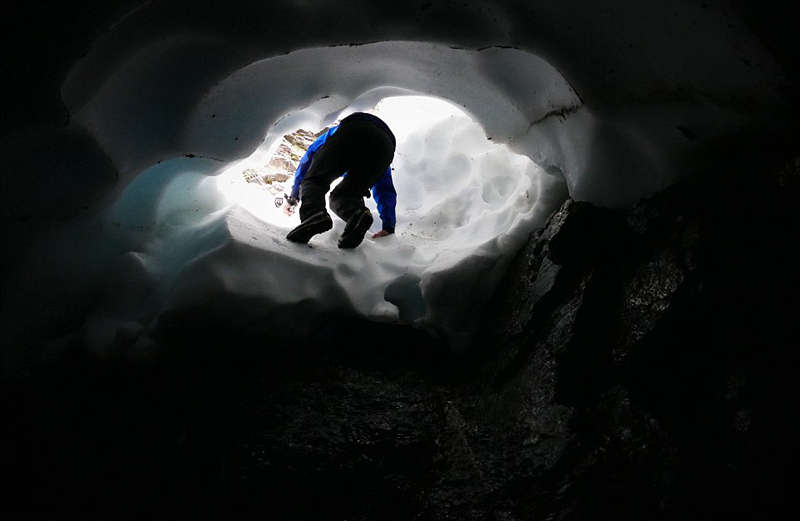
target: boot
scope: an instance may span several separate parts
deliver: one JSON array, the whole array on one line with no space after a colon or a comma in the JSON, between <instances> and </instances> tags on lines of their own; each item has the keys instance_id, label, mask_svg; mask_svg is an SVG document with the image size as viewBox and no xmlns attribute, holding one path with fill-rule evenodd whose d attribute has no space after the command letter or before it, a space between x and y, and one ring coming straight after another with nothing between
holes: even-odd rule
<instances>
[{"instance_id":1,"label":"boot","mask_svg":"<svg viewBox=\"0 0 800 521\"><path fill-rule=\"evenodd\" d=\"M343 232L338 242L338 247L346 249L355 248L362 243L365 234L373 222L373 218L369 209L365 208L356 212L348 219Z\"/></svg>"},{"instance_id":2,"label":"boot","mask_svg":"<svg viewBox=\"0 0 800 521\"><path fill-rule=\"evenodd\" d=\"M308 243L312 236L328 231L333 227L333 223L329 213L322 211L311 216L287 234L287 239L292 242L304 244Z\"/></svg>"}]
</instances>

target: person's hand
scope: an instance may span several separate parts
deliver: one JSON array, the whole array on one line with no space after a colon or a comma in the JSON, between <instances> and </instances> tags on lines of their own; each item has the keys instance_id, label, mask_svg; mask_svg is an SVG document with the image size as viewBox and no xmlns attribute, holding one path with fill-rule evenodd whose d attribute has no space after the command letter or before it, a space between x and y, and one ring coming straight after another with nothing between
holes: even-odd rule
<instances>
[{"instance_id":1,"label":"person's hand","mask_svg":"<svg viewBox=\"0 0 800 521\"><path fill-rule=\"evenodd\" d=\"M385 230L381 230L373 235L372 237L375 238L384 237L390 235L390 233Z\"/></svg>"},{"instance_id":2,"label":"person's hand","mask_svg":"<svg viewBox=\"0 0 800 521\"><path fill-rule=\"evenodd\" d=\"M292 216L294 213L298 204L298 199L288 195L284 195L284 203L282 207L283 213L288 216Z\"/></svg>"},{"instance_id":3,"label":"person's hand","mask_svg":"<svg viewBox=\"0 0 800 521\"><path fill-rule=\"evenodd\" d=\"M285 202L283 206L282 207L282 212L286 215L291 217L294 213L295 213L296 207L295 205L291 205L289 202Z\"/></svg>"}]
</instances>

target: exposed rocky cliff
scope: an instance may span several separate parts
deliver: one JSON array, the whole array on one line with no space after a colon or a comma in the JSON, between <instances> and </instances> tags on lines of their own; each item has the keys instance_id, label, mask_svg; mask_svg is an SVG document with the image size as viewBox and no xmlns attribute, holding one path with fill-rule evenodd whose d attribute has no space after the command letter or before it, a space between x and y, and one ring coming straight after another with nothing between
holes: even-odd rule
<instances>
[{"instance_id":1,"label":"exposed rocky cliff","mask_svg":"<svg viewBox=\"0 0 800 521\"><path fill-rule=\"evenodd\" d=\"M298 164L310 145L331 127L327 127L316 133L304 129L300 129L284 136L268 163L259 167L246 169L241 173L246 181L260 186L273 195L281 195L286 182L293 178Z\"/></svg>"}]
</instances>

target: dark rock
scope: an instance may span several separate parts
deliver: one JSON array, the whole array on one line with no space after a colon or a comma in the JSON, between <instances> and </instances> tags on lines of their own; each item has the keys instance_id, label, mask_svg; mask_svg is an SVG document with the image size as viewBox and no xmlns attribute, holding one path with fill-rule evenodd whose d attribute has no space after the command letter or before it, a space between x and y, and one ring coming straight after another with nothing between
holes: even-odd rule
<instances>
[{"instance_id":1,"label":"dark rock","mask_svg":"<svg viewBox=\"0 0 800 521\"><path fill-rule=\"evenodd\" d=\"M704 519L717 516L735 519L773 517L790 504L798 453L793 443L800 433L798 394L791 375L797 372L798 304L792 296L800 287L796 273L800 218L797 191L787 188L784 175L763 180L735 181L713 187L681 184L645 200L629 212L611 212L568 200L519 254L489 307L473 360L464 367L465 388L459 396L465 422L482 434L469 442L478 464L493 470L494 482L479 492L482 498L509 512L509 519Z\"/></svg>"}]
</instances>

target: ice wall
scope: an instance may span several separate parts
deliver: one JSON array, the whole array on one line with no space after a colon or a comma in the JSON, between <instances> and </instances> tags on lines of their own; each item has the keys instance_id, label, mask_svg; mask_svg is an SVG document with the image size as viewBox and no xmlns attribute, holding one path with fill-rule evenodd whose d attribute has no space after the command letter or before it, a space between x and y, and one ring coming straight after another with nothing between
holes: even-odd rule
<instances>
[{"instance_id":1,"label":"ice wall","mask_svg":"<svg viewBox=\"0 0 800 521\"><path fill-rule=\"evenodd\" d=\"M335 310L389 320L418 320L444 332L456 345L468 344L470 321L511 253L565 196L609 206L627 206L681 179L697 177L713 160L736 166L743 136L780 136L794 128L784 95L786 82L779 68L724 2L476 2L378 3L358 0L325 4L289 1L268 3L154 2L143 4L108 30L76 64L62 85L62 97L72 117L67 127L25 136L2 147L8 162L2 188L8 222L42 222L41 228L6 225L15 253L3 285L5 362L82 345L97 353L145 353L159 348L151 334L177 309L223 302L216 318L234 320L232 311L255 295L264 304L245 322L265 327L260 319L285 306L319 319ZM281 228L267 227L220 194L214 181L222 172L294 127L327 125L343 111L370 108L382 97L403 94L430 95L455 103L466 113L464 123L419 130L398 147L404 173L416 181L402 187L423 205L406 209L409 227L386 243L369 241L346 262L323 242L310 251L286 251ZM533 161L533 165L479 150L494 144ZM365 272L374 284L360 295L354 290L353 273ZM302 292L274 292L275 285L293 277Z\"/></svg>"},{"instance_id":2,"label":"ice wall","mask_svg":"<svg viewBox=\"0 0 800 521\"><path fill-rule=\"evenodd\" d=\"M419 121L407 117L417 97L388 98L375 111L395 129L399 144L393 167L398 198L396 235L366 241L355 251L338 249L337 240L345 224L337 219L333 231L313 238L307 246L288 242L284 237L300 220L283 216L265 191L241 201L237 192L225 190L228 183L245 184L241 175L249 159L224 164L197 158L179 158L156 165L135 178L117 201L93 220L99 230L108 225L133 231L142 240L134 250L122 254L107 276L101 304L94 308L78 333L69 335L65 341L79 343L102 356L148 356L159 351L162 337L179 328L215 324L236 330L238 335L264 335L289 348L295 341L309 341L330 321L349 317L408 324L440 336L455 351L466 349L477 326L480 310L510 259L532 231L543 224L553 205L567 196L563 179L549 175L528 159L488 140L479 124L452 105L448 113L432 118L419 111ZM316 129L322 127L312 108L295 117ZM83 245L106 249L102 232L93 239L83 239ZM374 201L366 201L377 217L369 236L380 229ZM274 132L269 134L262 146L270 150ZM364 97L355 100L355 107L365 103ZM283 189L290 191L291 179Z\"/></svg>"}]
</instances>

